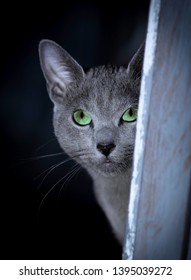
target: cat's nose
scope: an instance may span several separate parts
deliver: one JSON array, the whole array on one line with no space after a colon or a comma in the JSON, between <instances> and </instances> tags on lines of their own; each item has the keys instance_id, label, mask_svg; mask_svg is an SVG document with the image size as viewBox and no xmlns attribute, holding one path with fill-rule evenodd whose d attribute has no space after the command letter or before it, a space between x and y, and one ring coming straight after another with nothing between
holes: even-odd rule
<instances>
[{"instance_id":1,"label":"cat's nose","mask_svg":"<svg viewBox=\"0 0 191 280\"><path fill-rule=\"evenodd\" d=\"M100 143L97 145L97 149L103 154L107 157L116 146L114 143L110 143L108 144L104 143Z\"/></svg>"}]
</instances>

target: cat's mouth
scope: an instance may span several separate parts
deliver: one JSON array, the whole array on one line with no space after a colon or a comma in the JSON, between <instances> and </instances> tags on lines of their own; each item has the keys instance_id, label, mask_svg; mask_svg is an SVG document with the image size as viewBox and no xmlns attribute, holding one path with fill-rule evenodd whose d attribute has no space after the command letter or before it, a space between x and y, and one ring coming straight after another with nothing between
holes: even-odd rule
<instances>
[{"instance_id":1,"label":"cat's mouth","mask_svg":"<svg viewBox=\"0 0 191 280\"><path fill-rule=\"evenodd\" d=\"M106 158L104 162L104 164L108 164L106 165L110 164L113 164L112 160L111 160L107 158Z\"/></svg>"},{"instance_id":2,"label":"cat's mouth","mask_svg":"<svg viewBox=\"0 0 191 280\"><path fill-rule=\"evenodd\" d=\"M100 163L99 167L99 171L101 171L101 173L107 175L111 176L113 174L118 174L119 172L118 164L113 160L110 158L104 158Z\"/></svg>"},{"instance_id":3,"label":"cat's mouth","mask_svg":"<svg viewBox=\"0 0 191 280\"><path fill-rule=\"evenodd\" d=\"M103 156L105 157L101 158L100 163L102 165L116 164L115 160L110 156L107 157Z\"/></svg>"},{"instance_id":4,"label":"cat's mouth","mask_svg":"<svg viewBox=\"0 0 191 280\"><path fill-rule=\"evenodd\" d=\"M109 156L107 157L102 157L98 160L92 159L91 164L92 171L94 171L94 172L104 176L105 177L113 177L126 172L127 170L131 165L131 160L129 161L126 160L124 164L124 160L116 159L116 157ZM90 167L90 163L88 166Z\"/></svg>"},{"instance_id":5,"label":"cat's mouth","mask_svg":"<svg viewBox=\"0 0 191 280\"><path fill-rule=\"evenodd\" d=\"M128 161L126 158L126 161L117 159L114 157L110 156L108 157L102 158L98 165L97 166L97 171L103 175L107 177L112 177L123 173L127 171L127 167L128 169L130 167L132 162L131 163L131 158L128 157Z\"/></svg>"}]
</instances>

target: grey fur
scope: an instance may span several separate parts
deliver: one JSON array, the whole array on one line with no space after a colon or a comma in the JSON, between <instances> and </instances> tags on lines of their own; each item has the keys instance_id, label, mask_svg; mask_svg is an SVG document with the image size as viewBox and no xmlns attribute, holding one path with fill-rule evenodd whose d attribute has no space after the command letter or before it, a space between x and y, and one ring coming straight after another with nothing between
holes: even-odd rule
<instances>
[{"instance_id":1,"label":"grey fur","mask_svg":"<svg viewBox=\"0 0 191 280\"><path fill-rule=\"evenodd\" d=\"M111 66L101 66L91 69L85 73L80 65L63 49L53 41L46 40L42 40L39 47L40 61L41 65L47 84L48 91L51 99L54 103L54 118L53 116L55 134L63 150L70 156L75 158L89 173L93 179L95 194L100 205L104 211L111 225L118 240L122 243L125 229L125 223L126 209L128 201L131 176L131 170L136 129L136 122L127 123L122 121L122 115L128 108L133 107L138 108L138 103L144 46L140 48L133 58L128 68ZM92 124L85 126L76 125L73 119L73 113L80 109L86 111L92 116ZM113 148L108 157L107 157L97 149L99 143L113 144Z\"/></svg>"}]
</instances>

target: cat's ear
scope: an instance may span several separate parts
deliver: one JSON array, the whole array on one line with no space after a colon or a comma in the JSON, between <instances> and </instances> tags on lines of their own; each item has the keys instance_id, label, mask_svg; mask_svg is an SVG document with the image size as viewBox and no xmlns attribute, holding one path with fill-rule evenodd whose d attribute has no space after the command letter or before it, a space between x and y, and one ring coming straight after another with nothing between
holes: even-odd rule
<instances>
[{"instance_id":1,"label":"cat's ear","mask_svg":"<svg viewBox=\"0 0 191 280\"><path fill-rule=\"evenodd\" d=\"M137 52L135 53L128 66L127 71L130 75L129 75L131 79L135 80L133 81L140 80L142 72L143 62L144 57L145 43L142 43Z\"/></svg>"},{"instance_id":2,"label":"cat's ear","mask_svg":"<svg viewBox=\"0 0 191 280\"><path fill-rule=\"evenodd\" d=\"M63 48L54 42L50 40L42 40L39 45L39 54L41 67L45 78L47 83L47 87L52 101L58 103L62 102L66 92L68 85L74 82L78 82L83 79L84 73L83 69Z\"/></svg>"}]
</instances>

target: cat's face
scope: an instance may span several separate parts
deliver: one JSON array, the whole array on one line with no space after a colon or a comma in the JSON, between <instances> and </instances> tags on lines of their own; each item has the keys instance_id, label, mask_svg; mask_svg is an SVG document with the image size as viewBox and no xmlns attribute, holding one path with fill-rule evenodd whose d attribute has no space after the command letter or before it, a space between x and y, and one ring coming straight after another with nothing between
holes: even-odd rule
<instances>
[{"instance_id":1,"label":"cat's face","mask_svg":"<svg viewBox=\"0 0 191 280\"><path fill-rule=\"evenodd\" d=\"M99 67L92 69L85 73L79 65L70 57L68 53L56 44L50 41L42 41L40 48L41 65L46 79L50 96L54 103L54 128L56 136L61 146L65 152L81 164L85 168L90 171L107 177L116 175L124 172L131 166L133 154L136 129L136 115L138 106L138 102L140 83L140 70L137 65L142 66L142 61L140 53L134 58L132 63L133 67L123 68L110 67ZM135 70L135 63L137 68Z\"/></svg>"}]
</instances>

